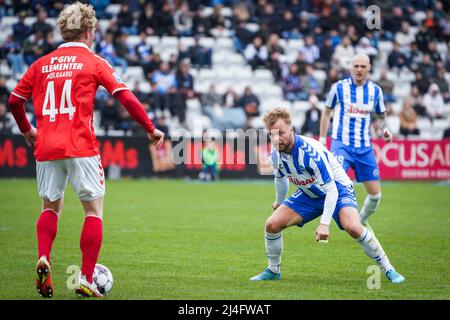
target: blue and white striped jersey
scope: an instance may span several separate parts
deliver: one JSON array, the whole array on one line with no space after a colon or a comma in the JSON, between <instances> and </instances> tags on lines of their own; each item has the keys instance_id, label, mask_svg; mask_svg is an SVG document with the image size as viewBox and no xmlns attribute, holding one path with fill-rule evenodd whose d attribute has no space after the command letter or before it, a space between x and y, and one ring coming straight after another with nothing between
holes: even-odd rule
<instances>
[{"instance_id":1,"label":"blue and white striped jersey","mask_svg":"<svg viewBox=\"0 0 450 320\"><path fill-rule=\"evenodd\" d=\"M378 85L368 79L364 86L357 86L351 77L337 82L333 85L326 99L325 106L334 110L334 117L332 127L332 135L333 139L339 140L345 145L352 147L371 147L370 134L370 128L372 112L383 113L386 111L382 91Z\"/></svg>"},{"instance_id":2,"label":"blue and white striped jersey","mask_svg":"<svg viewBox=\"0 0 450 320\"><path fill-rule=\"evenodd\" d=\"M322 186L332 180L344 186L352 185L352 182L340 164L330 151L329 151L317 140L299 135L295 135L295 141L293 151L288 154L273 150L271 154L271 160L275 176L279 178L287 177L291 183L295 185L311 198L315 198L324 197L326 194Z\"/></svg>"}]
</instances>

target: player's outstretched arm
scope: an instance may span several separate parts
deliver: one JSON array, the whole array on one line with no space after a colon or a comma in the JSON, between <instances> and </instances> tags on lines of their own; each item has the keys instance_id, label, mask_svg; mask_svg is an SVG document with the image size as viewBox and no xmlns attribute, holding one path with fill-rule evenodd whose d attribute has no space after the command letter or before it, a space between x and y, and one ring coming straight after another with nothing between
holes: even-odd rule
<instances>
[{"instance_id":1,"label":"player's outstretched arm","mask_svg":"<svg viewBox=\"0 0 450 320\"><path fill-rule=\"evenodd\" d=\"M325 106L323 109L323 110L320 121L320 136L319 140L322 144L326 146L326 140L327 134L329 127L330 120L331 116L331 114L333 110Z\"/></svg>"},{"instance_id":2,"label":"player's outstretched arm","mask_svg":"<svg viewBox=\"0 0 450 320\"><path fill-rule=\"evenodd\" d=\"M24 102L26 102L23 99L11 94L8 103L11 112L19 128L25 139L28 146L30 146L34 144L37 136L37 132L35 128L31 126L27 117L26 114Z\"/></svg>"},{"instance_id":3,"label":"player's outstretched arm","mask_svg":"<svg viewBox=\"0 0 450 320\"><path fill-rule=\"evenodd\" d=\"M275 176L274 181L276 192L276 199L272 206L273 210L276 210L281 204L285 199L288 193L289 187L289 181L287 177L282 177L280 178Z\"/></svg>"},{"instance_id":4,"label":"player's outstretched arm","mask_svg":"<svg viewBox=\"0 0 450 320\"><path fill-rule=\"evenodd\" d=\"M388 126L385 118L386 116L386 112L382 112L384 113L375 113L375 118L378 120L383 133L383 137L386 142L390 142L393 140L393 136Z\"/></svg>"},{"instance_id":5,"label":"player's outstretched arm","mask_svg":"<svg viewBox=\"0 0 450 320\"><path fill-rule=\"evenodd\" d=\"M159 147L164 141L164 133L157 129L155 127L151 120L148 117L144 109L141 104L136 97L131 91L127 90L119 90L113 95L126 109L132 118L140 124L144 129L147 133L149 140L153 142L156 147Z\"/></svg>"},{"instance_id":6,"label":"player's outstretched arm","mask_svg":"<svg viewBox=\"0 0 450 320\"><path fill-rule=\"evenodd\" d=\"M332 216L336 207L337 202L338 198L338 192L336 184L334 180L332 180L322 186L326 193L324 205L324 210L320 222L320 224L316 231L316 241L324 241L328 240L329 234L329 225L331 222Z\"/></svg>"}]
</instances>

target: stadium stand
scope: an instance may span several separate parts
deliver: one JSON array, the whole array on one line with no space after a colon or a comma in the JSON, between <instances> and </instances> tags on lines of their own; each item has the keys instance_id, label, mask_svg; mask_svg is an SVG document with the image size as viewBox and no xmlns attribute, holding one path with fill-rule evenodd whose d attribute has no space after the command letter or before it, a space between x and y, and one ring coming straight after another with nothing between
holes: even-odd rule
<instances>
[{"instance_id":1,"label":"stadium stand","mask_svg":"<svg viewBox=\"0 0 450 320\"><path fill-rule=\"evenodd\" d=\"M226 115L230 108L244 108L242 96L247 86L259 99L258 113L243 125L258 128L263 126L261 118L264 112L277 106L287 107L294 114L294 127L298 131L303 125L310 106L309 97L316 95L323 101L329 88L327 81L330 70L340 79L349 76L347 53L367 52L372 60L371 80L386 86L383 90L392 94L385 100L388 107L388 122L395 135L403 136L407 113L408 125L417 128L405 135L409 138L441 139L445 130L450 127L450 14L449 1L349 1L311 1L297 0L275 1L266 0L250 1L217 0L173 1L127 1L125 5L117 1L90 1L96 9L99 18L95 51L109 60L130 88L134 88L155 123L160 117L166 118L170 136L209 128L216 123L206 112L201 98L214 83L217 94L223 97L229 87L233 87L238 96L231 106L222 100L219 115ZM54 50L62 40L55 29L57 14L66 1L4 1L0 11L0 131L19 133L11 114L4 108L9 94L30 64L40 56ZM121 107L99 90L95 108L95 128L98 135L143 134L137 126L128 126L126 117L121 117ZM159 103L154 74L159 72L163 77L173 77L174 93L167 104ZM367 29L368 5L378 5L381 10L381 29ZM297 93L287 100L286 81L298 83ZM182 62L189 62L188 76L179 71ZM288 79L291 64L297 64L297 71ZM168 62L169 70L161 72L162 62ZM412 108L405 106L407 97L412 97ZM32 105L27 104L28 114L33 121ZM253 47L254 38L261 38L261 44ZM257 57L257 63L249 62L249 56ZM434 82L438 89L431 93ZM339 55L334 54L339 45Z\"/></svg>"}]
</instances>

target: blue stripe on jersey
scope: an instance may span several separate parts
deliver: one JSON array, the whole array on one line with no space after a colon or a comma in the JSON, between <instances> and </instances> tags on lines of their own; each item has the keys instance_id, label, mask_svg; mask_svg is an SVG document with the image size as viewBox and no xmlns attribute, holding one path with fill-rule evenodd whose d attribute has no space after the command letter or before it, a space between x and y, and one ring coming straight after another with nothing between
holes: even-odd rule
<instances>
[{"instance_id":1,"label":"blue stripe on jersey","mask_svg":"<svg viewBox=\"0 0 450 320\"><path fill-rule=\"evenodd\" d=\"M295 167L298 174L302 174L303 170L300 167L298 157L299 157L298 154L298 147L296 148L297 152L294 152L293 159L294 167Z\"/></svg>"},{"instance_id":2,"label":"blue stripe on jersey","mask_svg":"<svg viewBox=\"0 0 450 320\"><path fill-rule=\"evenodd\" d=\"M304 155L304 162L305 168L308 173L312 175L314 175L314 171L310 166L310 156L309 154L305 152Z\"/></svg>"},{"instance_id":3,"label":"blue stripe on jersey","mask_svg":"<svg viewBox=\"0 0 450 320\"><path fill-rule=\"evenodd\" d=\"M281 178L285 176L281 170L279 168L277 173L279 178Z\"/></svg>"},{"instance_id":4,"label":"blue stripe on jersey","mask_svg":"<svg viewBox=\"0 0 450 320\"><path fill-rule=\"evenodd\" d=\"M350 118L349 127L349 142L350 146L354 147L355 143L355 125L356 119L352 117Z\"/></svg>"},{"instance_id":5,"label":"blue stripe on jersey","mask_svg":"<svg viewBox=\"0 0 450 320\"><path fill-rule=\"evenodd\" d=\"M355 129L355 118L351 117L349 121L349 142L350 146L354 146L354 142L355 138L354 139ZM356 103L357 101L356 93L357 87L353 82L353 80L352 79L350 86L350 102L352 103Z\"/></svg>"},{"instance_id":6,"label":"blue stripe on jersey","mask_svg":"<svg viewBox=\"0 0 450 320\"><path fill-rule=\"evenodd\" d=\"M369 81L366 81L366 83L363 88L363 102L364 104L368 104L369 102L369 98L368 85Z\"/></svg>"},{"instance_id":7,"label":"blue stripe on jersey","mask_svg":"<svg viewBox=\"0 0 450 320\"><path fill-rule=\"evenodd\" d=\"M327 169L324 161L327 161L322 158L320 154L310 145L305 141L299 139L299 146L304 152L304 164L307 172L314 176L314 171L311 167L310 164L311 157L316 165L320 173L323 182L326 183L332 180L330 174Z\"/></svg>"},{"instance_id":8,"label":"blue stripe on jersey","mask_svg":"<svg viewBox=\"0 0 450 320\"><path fill-rule=\"evenodd\" d=\"M364 118L362 118L361 121L360 138L361 142L361 146L364 147L365 145L364 134L365 136L366 119Z\"/></svg>"},{"instance_id":9,"label":"blue stripe on jersey","mask_svg":"<svg viewBox=\"0 0 450 320\"><path fill-rule=\"evenodd\" d=\"M281 155L280 158L286 171L288 174L292 174L286 162L282 159L281 160Z\"/></svg>"},{"instance_id":10,"label":"blue stripe on jersey","mask_svg":"<svg viewBox=\"0 0 450 320\"><path fill-rule=\"evenodd\" d=\"M343 124L345 108L344 104L343 95L343 87L342 82L339 82L337 86L337 93L339 97L340 107L339 121L339 125L337 135L337 140L342 141Z\"/></svg>"},{"instance_id":11,"label":"blue stripe on jersey","mask_svg":"<svg viewBox=\"0 0 450 320\"><path fill-rule=\"evenodd\" d=\"M322 197L326 195L326 193L320 190L317 186L313 185L312 185L307 189L310 191L314 194L319 197Z\"/></svg>"},{"instance_id":12,"label":"blue stripe on jersey","mask_svg":"<svg viewBox=\"0 0 450 320\"><path fill-rule=\"evenodd\" d=\"M349 101L352 103L356 103L356 91L357 87L353 82L353 80L350 85L350 96L351 100Z\"/></svg>"},{"instance_id":13,"label":"blue stripe on jersey","mask_svg":"<svg viewBox=\"0 0 450 320\"><path fill-rule=\"evenodd\" d=\"M335 107L337 100L337 94L335 94L332 101L330 108L334 109L333 108Z\"/></svg>"},{"instance_id":14,"label":"blue stripe on jersey","mask_svg":"<svg viewBox=\"0 0 450 320\"><path fill-rule=\"evenodd\" d=\"M375 112L380 113L381 113L381 110L379 100L379 93L380 91L378 86L376 85L374 86L375 90L375 94L374 98L375 102Z\"/></svg>"}]
</instances>

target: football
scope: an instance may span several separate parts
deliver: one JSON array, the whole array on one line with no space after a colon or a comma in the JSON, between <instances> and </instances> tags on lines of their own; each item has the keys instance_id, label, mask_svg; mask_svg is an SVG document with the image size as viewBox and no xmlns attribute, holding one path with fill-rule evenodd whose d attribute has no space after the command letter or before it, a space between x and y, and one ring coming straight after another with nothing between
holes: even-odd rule
<instances>
[{"instance_id":1,"label":"football","mask_svg":"<svg viewBox=\"0 0 450 320\"><path fill-rule=\"evenodd\" d=\"M112 289L113 283L113 277L111 271L105 266L101 264L96 264L94 272L93 279L95 282L101 294L105 295L109 293Z\"/></svg>"}]
</instances>

